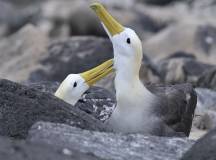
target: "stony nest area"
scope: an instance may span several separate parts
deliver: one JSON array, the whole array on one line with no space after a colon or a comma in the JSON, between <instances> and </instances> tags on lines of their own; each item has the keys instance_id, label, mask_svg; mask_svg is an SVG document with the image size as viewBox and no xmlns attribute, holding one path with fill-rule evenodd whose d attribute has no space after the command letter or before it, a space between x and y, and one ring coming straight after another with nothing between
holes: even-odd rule
<instances>
[{"instance_id":1,"label":"stony nest area","mask_svg":"<svg viewBox=\"0 0 216 160\"><path fill-rule=\"evenodd\" d=\"M150 135L114 133L106 128L103 122L95 119L86 112L75 106L71 106L53 95L62 80L70 73L79 73L89 69L113 57L112 45L102 28L97 18L89 8L90 0L0 0L0 160L7 160L123 160L127 159L132 160L216 160L216 18L216 0L101 0L113 15L123 24L134 29L142 39L143 51L144 56L140 74L142 81L146 84L176 84L189 83L193 85L197 95L197 104L189 137L162 137ZM113 81L114 75L112 74L98 83L97 86L102 87L111 93L115 93Z\"/></svg>"}]
</instances>

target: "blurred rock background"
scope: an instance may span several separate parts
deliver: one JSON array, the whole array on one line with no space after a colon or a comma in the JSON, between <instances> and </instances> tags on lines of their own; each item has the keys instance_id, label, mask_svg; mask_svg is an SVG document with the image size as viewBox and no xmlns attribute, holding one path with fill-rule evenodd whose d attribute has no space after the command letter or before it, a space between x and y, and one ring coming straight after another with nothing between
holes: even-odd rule
<instances>
[{"instance_id":1,"label":"blurred rock background","mask_svg":"<svg viewBox=\"0 0 216 160\"><path fill-rule=\"evenodd\" d=\"M216 18L216 0L113 0L101 0L101 2L106 5L110 12L123 24L134 29L138 34L142 41L144 52L143 64L140 75L144 83L163 83L172 84L188 82L193 84L196 89L198 96L198 103L191 136L196 139L208 130L216 127ZM40 81L60 82L70 73L79 73L97 65L106 60L113 57L112 48L111 44L97 18L88 6L94 0L0 0L0 77L14 81L23 83L42 82ZM112 82L114 75L110 76L98 84L114 92Z\"/></svg>"}]
</instances>

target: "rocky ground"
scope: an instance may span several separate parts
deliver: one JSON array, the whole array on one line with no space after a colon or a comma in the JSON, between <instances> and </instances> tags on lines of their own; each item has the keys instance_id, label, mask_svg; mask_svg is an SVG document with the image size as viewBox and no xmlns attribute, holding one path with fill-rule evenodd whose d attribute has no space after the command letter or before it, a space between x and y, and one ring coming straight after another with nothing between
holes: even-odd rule
<instances>
[{"instance_id":1,"label":"rocky ground","mask_svg":"<svg viewBox=\"0 0 216 160\"><path fill-rule=\"evenodd\" d=\"M0 137L0 159L11 160L31 159L35 160L50 159L88 159L93 160L114 159L119 160L123 159L152 160L165 159L169 160L186 159L191 160L212 159L216 156L214 150L216 142L216 65L216 0L101 0L118 20L125 25L133 28L139 35L142 40L144 55L140 76L144 83L163 83L167 84L192 83L197 93L197 105L192 129L189 138L168 138L136 134L115 134L105 127L103 123L93 118L86 113L69 105L53 96L54 92L62 80L70 73L78 73L91 68L108 59L113 57L112 46L93 12L89 9L89 5L93 0L4 0L0 0ZM114 93L113 79L115 75L111 75L97 84Z\"/></svg>"}]
</instances>

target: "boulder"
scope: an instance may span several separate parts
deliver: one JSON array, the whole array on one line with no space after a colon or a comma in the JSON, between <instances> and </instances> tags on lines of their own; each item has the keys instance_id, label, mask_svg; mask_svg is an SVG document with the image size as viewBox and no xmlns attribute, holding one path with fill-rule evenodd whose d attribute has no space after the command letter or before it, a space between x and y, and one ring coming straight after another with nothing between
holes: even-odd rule
<instances>
[{"instance_id":1,"label":"boulder","mask_svg":"<svg viewBox=\"0 0 216 160\"><path fill-rule=\"evenodd\" d=\"M143 42L143 45L145 52L149 57L154 58L155 61L165 58L176 52L181 51L193 54L197 59L199 61L210 64L216 64L214 60L216 58L215 49L216 44L214 39L216 31L215 27L216 25L208 25L204 22L202 22L195 20L195 22L191 21L192 22L181 22L173 24L163 30L157 34L156 34L147 40Z\"/></svg>"},{"instance_id":2,"label":"boulder","mask_svg":"<svg viewBox=\"0 0 216 160\"><path fill-rule=\"evenodd\" d=\"M197 106L195 112L195 117L193 121L193 125L199 129L206 130L212 129L216 127L216 93L215 91L203 88L196 88L197 96Z\"/></svg>"},{"instance_id":3,"label":"boulder","mask_svg":"<svg viewBox=\"0 0 216 160\"><path fill-rule=\"evenodd\" d=\"M195 85L199 85L198 82L200 78L201 75L213 68L214 68L214 65L212 65L205 63L199 61L195 59L195 58L192 54L183 52L177 52L175 53L174 53L168 57L160 60L157 63L158 74L159 73L160 73L161 81L165 82L166 83L182 83L186 82L191 83Z\"/></svg>"},{"instance_id":4,"label":"boulder","mask_svg":"<svg viewBox=\"0 0 216 160\"><path fill-rule=\"evenodd\" d=\"M91 155L87 153L83 153L79 152L81 151L64 148L55 148L52 146L44 144L21 141L14 140L4 137L0 137L0 144L1 142L0 149L0 159L5 160L30 160L28 159L35 160L46 160L50 159L55 160L69 160L73 159L80 160L86 159L91 160L99 160L101 159L93 155Z\"/></svg>"},{"instance_id":5,"label":"boulder","mask_svg":"<svg viewBox=\"0 0 216 160\"><path fill-rule=\"evenodd\" d=\"M216 129L213 129L207 134L196 142L183 156L181 159L182 160L214 160L216 156L215 147L216 149Z\"/></svg>"},{"instance_id":6,"label":"boulder","mask_svg":"<svg viewBox=\"0 0 216 160\"><path fill-rule=\"evenodd\" d=\"M86 0L76 0L72 1L62 0L61 2L57 0L51 0L53 1L48 1L43 4L41 8L41 15L43 20L37 23L39 23L47 20L53 24L50 30L51 36L57 37L62 34L64 30L68 30L67 37L70 35L91 35L107 37L107 36L100 22L97 17L94 13L89 7L90 3L96 1L89 0L86 3ZM134 29L140 34L141 39L145 39L152 35L153 33L157 32L166 26L162 23L158 23L153 19L143 12L135 7L136 2L133 0L116 1L112 0L106 1L108 0L100 0L108 9L112 14L115 17L123 24L126 26L132 27ZM66 27L68 29L62 29ZM58 10L58 12L55 11Z\"/></svg>"},{"instance_id":7,"label":"boulder","mask_svg":"<svg viewBox=\"0 0 216 160\"><path fill-rule=\"evenodd\" d=\"M193 118L194 118L194 112L196 107L197 101L197 97L196 93L191 84L187 83L187 84L166 85L164 84L150 84L145 86L154 94L157 95L159 99L158 99L160 103L152 107L153 113L167 125L175 132L174 136L189 136L191 130ZM156 132L154 135L165 136L170 136L169 134L170 133L165 130L165 135L163 135L164 133L162 132L162 135L160 135ZM156 131L160 128L156 125L155 125ZM171 133L171 137L172 135L174 133Z\"/></svg>"},{"instance_id":8,"label":"boulder","mask_svg":"<svg viewBox=\"0 0 216 160\"><path fill-rule=\"evenodd\" d=\"M6 26L5 33L4 31L4 36L10 35L14 33L20 29L24 26L29 23L35 23L38 17L40 9L38 5L34 5L22 8L21 7L17 7L17 5L15 5L7 1L0 0L0 26Z\"/></svg>"},{"instance_id":9,"label":"boulder","mask_svg":"<svg viewBox=\"0 0 216 160\"><path fill-rule=\"evenodd\" d=\"M194 142L184 138L172 138L156 137L147 135L133 134L118 134L110 133L94 132L80 129L68 126L63 124L49 123L39 122L33 126L29 133L28 137L28 141L41 143L45 143L53 146L57 146L62 148L75 149L80 151L86 153L92 154L102 159L108 159L119 160L128 159L141 160L139 159L148 160L164 159L169 160L175 160L179 159L182 155Z\"/></svg>"},{"instance_id":10,"label":"boulder","mask_svg":"<svg viewBox=\"0 0 216 160\"><path fill-rule=\"evenodd\" d=\"M149 4L153 5L164 6L170 4L170 3L179 2L179 0L143 0L139 0L139 1ZM181 1L188 1L186 0L180 0Z\"/></svg>"},{"instance_id":11,"label":"boulder","mask_svg":"<svg viewBox=\"0 0 216 160\"><path fill-rule=\"evenodd\" d=\"M41 67L40 66L38 61L42 59L45 55L44 54L48 45L49 40L48 36L37 28L32 25L27 25L18 32L15 34L7 38L2 39L0 42L0 77L2 77L15 81L22 81L27 80L30 73L37 68Z\"/></svg>"},{"instance_id":12,"label":"boulder","mask_svg":"<svg viewBox=\"0 0 216 160\"><path fill-rule=\"evenodd\" d=\"M107 39L92 37L73 37L69 39L67 39L54 41L49 45L47 53L44 53L47 55L44 59L40 61L41 69L35 70L30 76L29 81L62 81L68 74L73 73L80 73L94 67L107 60L113 57L112 47L111 42Z\"/></svg>"},{"instance_id":13,"label":"boulder","mask_svg":"<svg viewBox=\"0 0 216 160\"><path fill-rule=\"evenodd\" d=\"M216 68L215 66L210 69L205 71L206 72L201 73L201 74L197 82L197 86L204 88L206 88L216 90Z\"/></svg>"},{"instance_id":14,"label":"boulder","mask_svg":"<svg viewBox=\"0 0 216 160\"><path fill-rule=\"evenodd\" d=\"M74 126L88 129L93 130L97 130L104 131L106 130L103 124L95 119L91 116L77 108L78 107L73 107L50 94L45 92L41 92L35 89L24 86L7 80L0 80L0 135L13 137L16 138L25 138L27 134L29 129L32 125L38 121L45 121L59 123L63 123Z\"/></svg>"}]
</instances>

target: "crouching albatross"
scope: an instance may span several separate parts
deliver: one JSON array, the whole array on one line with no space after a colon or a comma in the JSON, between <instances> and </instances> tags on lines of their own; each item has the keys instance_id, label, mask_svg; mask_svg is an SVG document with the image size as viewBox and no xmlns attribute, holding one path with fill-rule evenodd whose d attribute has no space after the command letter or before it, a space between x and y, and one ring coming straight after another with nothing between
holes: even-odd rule
<instances>
[{"instance_id":1,"label":"crouching albatross","mask_svg":"<svg viewBox=\"0 0 216 160\"><path fill-rule=\"evenodd\" d=\"M100 3L93 3L91 7L99 18L113 45L114 57L114 67L116 72L115 81L114 79L116 93L117 107L116 107L107 123L115 132L132 133L144 133L162 136L168 136L183 135L179 133L184 133L184 135L188 136L190 132L194 111L196 104L196 94L191 85L187 84L168 86L150 85L146 86L140 81L139 74L140 69L143 56L141 41L137 35L132 29L124 27L115 19L111 15Z\"/></svg>"},{"instance_id":2,"label":"crouching albatross","mask_svg":"<svg viewBox=\"0 0 216 160\"><path fill-rule=\"evenodd\" d=\"M108 91L102 88L98 87L90 87L113 71L113 59L110 59L98 66L88 71L78 74L69 74L63 81L58 88L55 93L55 96L74 106L79 108L84 111L90 114L97 119L104 121L108 119L114 109L116 105L115 97Z\"/></svg>"}]
</instances>

